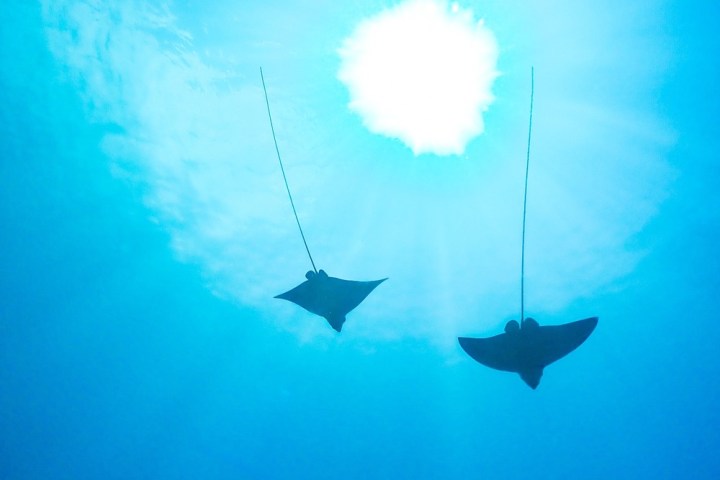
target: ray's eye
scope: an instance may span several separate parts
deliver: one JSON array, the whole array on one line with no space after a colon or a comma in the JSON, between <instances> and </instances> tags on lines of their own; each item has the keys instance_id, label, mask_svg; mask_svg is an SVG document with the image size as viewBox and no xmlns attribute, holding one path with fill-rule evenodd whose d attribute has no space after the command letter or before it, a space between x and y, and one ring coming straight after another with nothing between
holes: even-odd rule
<instances>
[{"instance_id":1,"label":"ray's eye","mask_svg":"<svg viewBox=\"0 0 720 480\"><path fill-rule=\"evenodd\" d=\"M505 333L513 333L519 331L520 328L518 322L514 320L510 320L506 325L505 328Z\"/></svg>"},{"instance_id":2,"label":"ray's eye","mask_svg":"<svg viewBox=\"0 0 720 480\"><path fill-rule=\"evenodd\" d=\"M530 328L535 329L539 327L539 325L537 321L532 318L528 317L523 322L523 328Z\"/></svg>"}]
</instances>

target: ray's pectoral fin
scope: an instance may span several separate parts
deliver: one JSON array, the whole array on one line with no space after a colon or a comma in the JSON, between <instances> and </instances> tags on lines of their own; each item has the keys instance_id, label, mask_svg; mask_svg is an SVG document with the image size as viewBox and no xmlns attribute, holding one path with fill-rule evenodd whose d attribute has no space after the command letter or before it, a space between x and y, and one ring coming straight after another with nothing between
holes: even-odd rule
<instances>
[{"instance_id":1,"label":"ray's pectoral fin","mask_svg":"<svg viewBox=\"0 0 720 480\"><path fill-rule=\"evenodd\" d=\"M476 361L485 366L498 370L512 372L518 372L521 365L518 358L518 352L516 342L510 337L516 333L508 334L506 333L487 338L481 338L459 337L459 342L464 351Z\"/></svg>"},{"instance_id":2,"label":"ray's pectoral fin","mask_svg":"<svg viewBox=\"0 0 720 480\"><path fill-rule=\"evenodd\" d=\"M598 317L591 317L585 319L561 325L545 326L541 327L537 333L538 339L537 346L539 361L544 367L564 357L583 344L594 330L597 325Z\"/></svg>"},{"instance_id":3,"label":"ray's pectoral fin","mask_svg":"<svg viewBox=\"0 0 720 480\"><path fill-rule=\"evenodd\" d=\"M336 307L338 312L345 312L345 314L357 307L376 287L386 279L371 281L350 281L332 277L328 277L328 287L329 303Z\"/></svg>"}]
</instances>

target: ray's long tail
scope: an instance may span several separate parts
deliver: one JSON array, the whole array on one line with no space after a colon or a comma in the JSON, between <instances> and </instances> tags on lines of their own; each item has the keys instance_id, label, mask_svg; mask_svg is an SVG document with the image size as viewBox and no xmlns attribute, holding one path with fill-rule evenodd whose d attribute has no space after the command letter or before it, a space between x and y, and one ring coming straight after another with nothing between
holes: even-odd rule
<instances>
[{"instance_id":1,"label":"ray's long tail","mask_svg":"<svg viewBox=\"0 0 720 480\"><path fill-rule=\"evenodd\" d=\"M295 206L288 183L278 146L270 109L269 101L262 68L260 68L261 77L265 98L267 110L271 128L274 143L277 155L285 185L291 205L303 242L311 263L313 269L316 274L318 272L308 246Z\"/></svg>"}]
</instances>

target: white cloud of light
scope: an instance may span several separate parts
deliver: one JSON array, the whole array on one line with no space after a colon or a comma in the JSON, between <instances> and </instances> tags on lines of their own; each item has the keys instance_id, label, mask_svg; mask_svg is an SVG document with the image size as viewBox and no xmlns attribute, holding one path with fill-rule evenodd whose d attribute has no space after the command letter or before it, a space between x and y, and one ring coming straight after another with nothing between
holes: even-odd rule
<instances>
[{"instance_id":1,"label":"white cloud of light","mask_svg":"<svg viewBox=\"0 0 720 480\"><path fill-rule=\"evenodd\" d=\"M475 21L472 12L438 0L411 0L361 22L351 36L345 39L340 51L342 61L338 77L347 87L351 97L350 108L361 116L366 127L373 132L400 139L416 154L431 153L443 155L464 153L467 142L484 131L482 115L493 101L492 84L497 75L496 66L498 47L492 32L480 21Z\"/></svg>"}]
</instances>

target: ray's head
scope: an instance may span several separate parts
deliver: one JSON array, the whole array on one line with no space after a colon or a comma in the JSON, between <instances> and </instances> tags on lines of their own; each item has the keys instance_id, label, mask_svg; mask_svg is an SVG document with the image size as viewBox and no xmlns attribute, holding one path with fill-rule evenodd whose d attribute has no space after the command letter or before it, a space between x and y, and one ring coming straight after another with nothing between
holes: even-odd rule
<instances>
[{"instance_id":1,"label":"ray's head","mask_svg":"<svg viewBox=\"0 0 720 480\"><path fill-rule=\"evenodd\" d=\"M505 333L510 334L518 332L520 328L519 323L515 320L511 320L506 324L505 329L504 328Z\"/></svg>"},{"instance_id":2,"label":"ray's head","mask_svg":"<svg viewBox=\"0 0 720 480\"><path fill-rule=\"evenodd\" d=\"M535 329L539 328L539 326L538 322L534 319L530 317L527 318L522 321L522 328L530 330L531 329Z\"/></svg>"}]
</instances>

